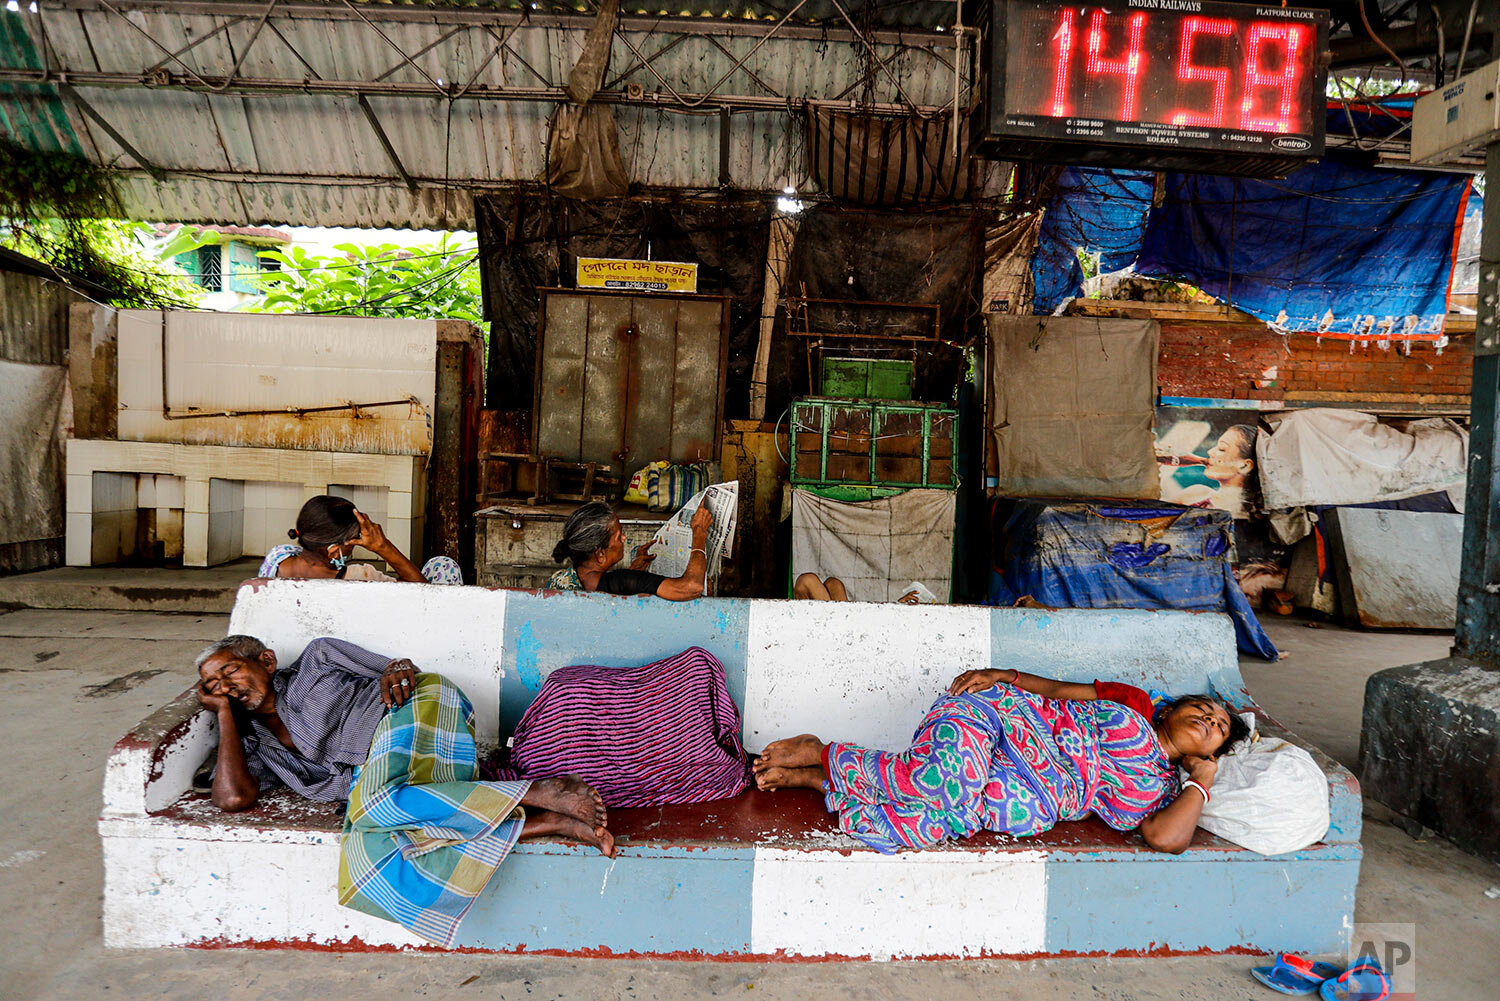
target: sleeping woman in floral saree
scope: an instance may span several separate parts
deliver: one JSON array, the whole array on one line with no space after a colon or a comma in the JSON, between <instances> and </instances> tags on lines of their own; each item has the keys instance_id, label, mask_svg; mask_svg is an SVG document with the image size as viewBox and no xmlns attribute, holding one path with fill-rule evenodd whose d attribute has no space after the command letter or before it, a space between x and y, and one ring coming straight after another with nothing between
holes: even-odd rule
<instances>
[{"instance_id":1,"label":"sleeping woman in floral saree","mask_svg":"<svg viewBox=\"0 0 1500 1001\"><path fill-rule=\"evenodd\" d=\"M1009 669L968 671L958 677L923 719L907 752L894 753L803 735L770 743L755 765L757 786L765 790L802 787L823 791L828 809L839 814L840 828L883 853L923 847L989 830L1023 836L1043 833L1059 821L1080 820L1092 812L1118 831L1138 828L1152 849L1178 854L1186 848L1210 794L1219 756L1249 731L1245 723L1209 696L1187 695L1156 710L1143 690L1119 683L1068 684ZM1179 785L1177 768L1187 771L1189 779Z\"/></svg>"}]
</instances>

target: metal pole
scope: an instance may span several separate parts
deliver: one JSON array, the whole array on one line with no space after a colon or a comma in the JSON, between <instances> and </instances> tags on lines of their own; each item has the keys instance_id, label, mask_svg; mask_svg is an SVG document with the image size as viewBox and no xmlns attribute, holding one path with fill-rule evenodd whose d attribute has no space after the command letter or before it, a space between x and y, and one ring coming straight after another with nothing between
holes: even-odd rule
<instances>
[{"instance_id":1,"label":"metal pole","mask_svg":"<svg viewBox=\"0 0 1500 1001\"><path fill-rule=\"evenodd\" d=\"M254 95L289 95L330 94L341 96L395 97L444 100L447 92L435 92L430 84L380 81L205 76L193 83L176 74L166 83L146 83L139 74L75 70L53 71L0 66L0 84L57 85L64 78L73 87ZM782 98L758 95L731 95L688 93L647 93L635 98L627 92L596 92L591 103L646 106L670 113L699 114L709 109L780 112L824 106L847 110L847 103L815 98ZM531 87L491 86L478 84L453 100L559 102L569 100L564 88L556 86ZM913 105L877 102L861 104L861 110L873 114L909 112ZM952 109L946 105L915 105L917 113L928 116L945 114ZM692 107L683 107L677 100L686 100Z\"/></svg>"},{"instance_id":2,"label":"metal pole","mask_svg":"<svg viewBox=\"0 0 1500 1001\"><path fill-rule=\"evenodd\" d=\"M1500 435L1496 435L1497 407L1500 403L1500 141L1487 148L1485 173L1488 197L1484 209L1471 398L1471 427L1458 614L1454 650L1459 655L1500 664Z\"/></svg>"},{"instance_id":3,"label":"metal pole","mask_svg":"<svg viewBox=\"0 0 1500 1001\"><path fill-rule=\"evenodd\" d=\"M950 40L945 32L919 27L884 28L861 32L831 24L786 24L778 29L773 22L732 18L679 17L652 15L621 16L619 31L637 34L678 34L757 38L773 33L782 38L841 43L855 42L863 37L878 44L906 46L948 45ZM380 23L458 24L555 29L586 32L594 20L593 13L547 14L532 10L518 11L456 6L370 4L368 11L301 0L285 0L277 5L277 18L322 21L361 20L361 13ZM88 12L109 9L184 16L227 17L259 17L265 7L264 0L38 0L42 10Z\"/></svg>"}]
</instances>

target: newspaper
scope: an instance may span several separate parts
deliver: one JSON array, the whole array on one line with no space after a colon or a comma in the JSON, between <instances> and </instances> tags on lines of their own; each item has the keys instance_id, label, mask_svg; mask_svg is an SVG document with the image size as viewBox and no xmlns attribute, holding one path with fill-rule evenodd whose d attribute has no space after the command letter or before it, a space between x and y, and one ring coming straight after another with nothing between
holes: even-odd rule
<instances>
[{"instance_id":1,"label":"newspaper","mask_svg":"<svg viewBox=\"0 0 1500 1001\"><path fill-rule=\"evenodd\" d=\"M651 546L651 552L655 557L649 568L651 572L670 578L681 576L687 567L692 550L692 533L689 522L701 503L706 503L713 517L705 548L707 552L707 576L710 581L718 576L724 555L732 555L738 511L738 481L731 481L712 485L692 496L655 534Z\"/></svg>"},{"instance_id":2,"label":"newspaper","mask_svg":"<svg viewBox=\"0 0 1500 1001\"><path fill-rule=\"evenodd\" d=\"M912 604L935 604L942 603L930 589L920 581L914 580L903 590L902 597L913 596L907 603Z\"/></svg>"}]
</instances>

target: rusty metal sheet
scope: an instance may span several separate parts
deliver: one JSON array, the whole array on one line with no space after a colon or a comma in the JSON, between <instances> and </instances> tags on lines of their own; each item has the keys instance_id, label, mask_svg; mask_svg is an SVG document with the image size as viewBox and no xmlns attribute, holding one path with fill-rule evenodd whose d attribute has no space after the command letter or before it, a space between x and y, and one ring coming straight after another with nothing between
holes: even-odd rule
<instances>
[{"instance_id":1,"label":"rusty metal sheet","mask_svg":"<svg viewBox=\"0 0 1500 1001\"><path fill-rule=\"evenodd\" d=\"M642 299L635 302L636 323L640 332L636 368L639 387L665 388L671 393L675 378L675 362L679 347L679 301ZM647 405L633 408L630 425L630 473L651 461L670 460L675 454L673 447L672 406L668 397L667 405Z\"/></svg>"},{"instance_id":2,"label":"rusty metal sheet","mask_svg":"<svg viewBox=\"0 0 1500 1001\"><path fill-rule=\"evenodd\" d=\"M540 453L568 460L609 463L626 475L653 460L694 461L717 457L722 424L727 300L721 297L686 295L630 295L613 292L543 290L544 306L538 349L535 449Z\"/></svg>"},{"instance_id":3,"label":"rusty metal sheet","mask_svg":"<svg viewBox=\"0 0 1500 1001\"><path fill-rule=\"evenodd\" d=\"M115 433L122 440L394 454L425 454L430 450L436 349L433 321L349 317L123 310L119 316Z\"/></svg>"},{"instance_id":4,"label":"rusty metal sheet","mask_svg":"<svg viewBox=\"0 0 1500 1001\"><path fill-rule=\"evenodd\" d=\"M0 276L0 359L21 363L41 365L67 365L69 342L68 334L69 312L72 303L86 301L84 297L61 284L22 274L3 272Z\"/></svg>"},{"instance_id":5,"label":"rusty metal sheet","mask_svg":"<svg viewBox=\"0 0 1500 1001\"><path fill-rule=\"evenodd\" d=\"M620 469L619 455L624 451L626 424L626 402L629 398L628 380L633 331L631 302L626 298L594 297L587 300L588 318L586 337L584 404L580 433L579 460L614 464Z\"/></svg>"},{"instance_id":6,"label":"rusty metal sheet","mask_svg":"<svg viewBox=\"0 0 1500 1001\"><path fill-rule=\"evenodd\" d=\"M723 362L724 340L722 301L684 301L679 308L677 347L675 362L675 389L672 410L671 442L675 455L682 458L707 459L716 457L723 402Z\"/></svg>"},{"instance_id":7,"label":"rusty metal sheet","mask_svg":"<svg viewBox=\"0 0 1500 1001\"><path fill-rule=\"evenodd\" d=\"M535 449L538 453L574 458L579 455L585 383L584 366L589 317L588 302L581 297L544 294L541 323L550 336L538 336L538 350L535 428Z\"/></svg>"}]
</instances>

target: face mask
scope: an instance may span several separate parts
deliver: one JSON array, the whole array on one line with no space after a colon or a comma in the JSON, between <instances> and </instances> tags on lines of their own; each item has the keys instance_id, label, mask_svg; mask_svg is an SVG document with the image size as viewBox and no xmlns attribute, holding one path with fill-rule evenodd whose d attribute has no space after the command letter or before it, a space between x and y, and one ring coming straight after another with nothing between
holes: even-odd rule
<instances>
[{"instance_id":1,"label":"face mask","mask_svg":"<svg viewBox=\"0 0 1500 1001\"><path fill-rule=\"evenodd\" d=\"M331 557L329 561L331 566L338 572L343 572L346 566L348 559L346 555L341 554Z\"/></svg>"}]
</instances>

